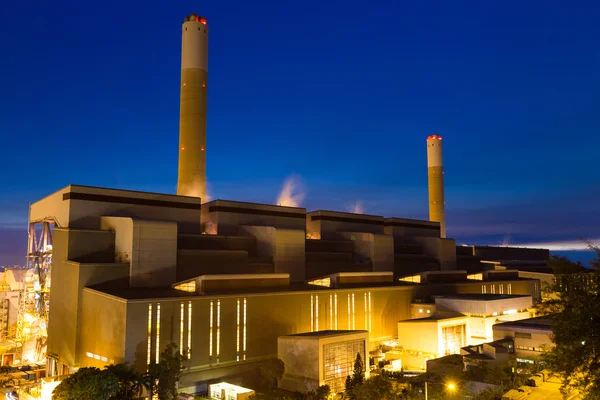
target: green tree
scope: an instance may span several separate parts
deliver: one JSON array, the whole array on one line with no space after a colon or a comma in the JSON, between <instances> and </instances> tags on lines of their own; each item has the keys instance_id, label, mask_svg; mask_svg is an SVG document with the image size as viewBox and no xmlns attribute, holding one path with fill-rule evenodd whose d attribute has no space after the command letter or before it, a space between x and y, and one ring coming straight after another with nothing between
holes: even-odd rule
<instances>
[{"instance_id":1,"label":"green tree","mask_svg":"<svg viewBox=\"0 0 600 400\"><path fill-rule=\"evenodd\" d=\"M402 398L400 393L395 390L391 381L385 375L376 375L360 384L351 390L356 400L371 400L375 399L382 400L394 400Z\"/></svg>"},{"instance_id":2,"label":"green tree","mask_svg":"<svg viewBox=\"0 0 600 400\"><path fill-rule=\"evenodd\" d=\"M127 400L138 399L141 395L143 387L142 382L142 376L135 371L132 367L126 364L117 364L105 367L105 371L116 377L119 383L119 389L115 396L111 397L111 400Z\"/></svg>"},{"instance_id":3,"label":"green tree","mask_svg":"<svg viewBox=\"0 0 600 400\"><path fill-rule=\"evenodd\" d=\"M332 391L328 385L323 385L318 388L307 393L306 398L308 400L326 400Z\"/></svg>"},{"instance_id":4,"label":"green tree","mask_svg":"<svg viewBox=\"0 0 600 400\"><path fill-rule=\"evenodd\" d=\"M259 389L265 391L273 390L277 388L278 382L283 376L285 369L285 365L283 361L277 358L274 358L263 361L257 370L258 374L258 378L257 383Z\"/></svg>"},{"instance_id":5,"label":"green tree","mask_svg":"<svg viewBox=\"0 0 600 400\"><path fill-rule=\"evenodd\" d=\"M353 394L352 396L354 386L353 385L353 381L350 375L348 375L345 381L345 389L346 397L352 400L354 399Z\"/></svg>"},{"instance_id":6,"label":"green tree","mask_svg":"<svg viewBox=\"0 0 600 400\"><path fill-rule=\"evenodd\" d=\"M561 377L563 381L562 389L565 393L576 388L585 399L600 399L600 312L600 273L596 270L592 270L586 273L566 273L557 276L555 282L547 288L553 294L545 297L543 301L538 307L540 314L550 317L553 333L551 338L554 345L542 354L542 359L549 370ZM576 270L579 265L574 263L569 267L563 258L559 261L565 270ZM589 246L597 254L591 266L597 265L600 261L600 251L597 247Z\"/></svg>"},{"instance_id":7,"label":"green tree","mask_svg":"<svg viewBox=\"0 0 600 400\"><path fill-rule=\"evenodd\" d=\"M177 345L170 343L166 347L160 354L159 364L152 363L149 368L143 379L144 385L147 389L150 396L157 395L160 400L172 400L177 398L177 383L181 376L184 366L184 362L186 358L179 353Z\"/></svg>"},{"instance_id":8,"label":"green tree","mask_svg":"<svg viewBox=\"0 0 600 400\"><path fill-rule=\"evenodd\" d=\"M352 379L353 383L354 388L363 384L365 379L364 366L362 358L359 352L357 355L354 363Z\"/></svg>"},{"instance_id":9,"label":"green tree","mask_svg":"<svg viewBox=\"0 0 600 400\"><path fill-rule=\"evenodd\" d=\"M85 367L80 369L75 373L65 378L54 390L52 396L53 400L109 400L119 392L119 383L118 378L108 371L99 369L94 367Z\"/></svg>"}]
</instances>

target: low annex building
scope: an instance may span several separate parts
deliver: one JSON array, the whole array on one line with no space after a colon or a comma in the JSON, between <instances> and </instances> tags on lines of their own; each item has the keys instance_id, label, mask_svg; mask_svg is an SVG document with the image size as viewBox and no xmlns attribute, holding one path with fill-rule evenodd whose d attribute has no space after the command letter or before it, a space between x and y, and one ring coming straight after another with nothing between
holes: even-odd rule
<instances>
[{"instance_id":1,"label":"low annex building","mask_svg":"<svg viewBox=\"0 0 600 400\"><path fill-rule=\"evenodd\" d=\"M346 377L353 375L353 368L358 353L361 357L366 378L369 375L367 352L370 334L365 330L325 330L321 331L282 336L278 337L278 358L284 362L286 367L284 375L278 384L281 388L292 391L305 392L315 390L320 386L328 385L334 394L344 390Z\"/></svg>"}]
</instances>

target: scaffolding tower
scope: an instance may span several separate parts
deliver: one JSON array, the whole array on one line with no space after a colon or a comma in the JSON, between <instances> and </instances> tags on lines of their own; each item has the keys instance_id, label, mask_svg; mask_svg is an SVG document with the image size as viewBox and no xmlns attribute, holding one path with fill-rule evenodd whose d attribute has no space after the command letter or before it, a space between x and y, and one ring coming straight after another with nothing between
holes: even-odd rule
<instances>
[{"instance_id":1,"label":"scaffolding tower","mask_svg":"<svg viewBox=\"0 0 600 400\"><path fill-rule=\"evenodd\" d=\"M29 222L27 259L26 267L31 273L31 279L25 279L20 295L16 334L17 350L16 358L22 363L40 363L45 361L46 355L47 332L49 309L49 298L51 281L52 255L52 227L54 222L51 218L35 222Z\"/></svg>"}]
</instances>

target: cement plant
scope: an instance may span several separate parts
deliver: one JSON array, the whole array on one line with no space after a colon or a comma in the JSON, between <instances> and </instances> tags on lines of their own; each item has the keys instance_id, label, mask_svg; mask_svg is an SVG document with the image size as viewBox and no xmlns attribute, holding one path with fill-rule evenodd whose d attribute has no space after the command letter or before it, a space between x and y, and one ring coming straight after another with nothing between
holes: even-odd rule
<instances>
[{"instance_id":1,"label":"cement plant","mask_svg":"<svg viewBox=\"0 0 600 400\"><path fill-rule=\"evenodd\" d=\"M208 18L191 13L182 24L178 181L173 183L177 194L143 192L68 183L30 205L28 253L22 267L4 269L0 286L1 365L13 367L14 387L5 398L48 399L61 380L82 368L127 363L142 373L159 361L161 352L171 343L185 360L178 390L182 399L201 394L213 399L246 399L256 391L243 377L246 372L275 357L285 363L285 372L277 384L280 390L305 393L328 384L332 398L340 398L358 353L364 361L365 377L382 371L411 371L415 375L440 367L448 357L460 357L460 369L478 361L500 363L510 355L524 368L537 364L541 344L549 343L547 324L535 318L543 282L551 282L554 276L545 263L551 255L548 249L460 245L446 235L442 133L423 132L422 152L423 179L428 178L429 220L325 210L309 210L280 201L276 204L255 204L239 199L206 201L207 146Z\"/></svg>"}]
</instances>

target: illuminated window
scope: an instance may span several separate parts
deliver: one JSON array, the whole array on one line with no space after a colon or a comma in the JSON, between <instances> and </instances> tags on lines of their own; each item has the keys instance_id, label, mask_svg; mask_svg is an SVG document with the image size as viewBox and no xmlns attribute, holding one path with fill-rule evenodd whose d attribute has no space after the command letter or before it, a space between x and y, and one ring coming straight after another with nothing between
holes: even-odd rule
<instances>
[{"instance_id":1,"label":"illuminated window","mask_svg":"<svg viewBox=\"0 0 600 400\"><path fill-rule=\"evenodd\" d=\"M507 292L508 294L512 294L512 284L507 284Z\"/></svg>"},{"instance_id":2,"label":"illuminated window","mask_svg":"<svg viewBox=\"0 0 600 400\"><path fill-rule=\"evenodd\" d=\"M244 315L243 320L243 360L246 360L246 310L247 312L246 303L246 298L244 298L244 302L243 315Z\"/></svg>"},{"instance_id":3,"label":"illuminated window","mask_svg":"<svg viewBox=\"0 0 600 400\"><path fill-rule=\"evenodd\" d=\"M333 330L333 296L334 295L330 294L329 299L329 329L332 330Z\"/></svg>"},{"instance_id":4,"label":"illuminated window","mask_svg":"<svg viewBox=\"0 0 600 400\"><path fill-rule=\"evenodd\" d=\"M187 357L189 360L191 356L192 334L192 303L190 300L188 303L188 344L187 353Z\"/></svg>"},{"instance_id":5,"label":"illuminated window","mask_svg":"<svg viewBox=\"0 0 600 400\"><path fill-rule=\"evenodd\" d=\"M318 279L307 282L312 285L316 285L326 287L330 287L331 283L331 279L329 277L325 277L327 278Z\"/></svg>"},{"instance_id":6,"label":"illuminated window","mask_svg":"<svg viewBox=\"0 0 600 400\"><path fill-rule=\"evenodd\" d=\"M491 285L490 290L491 288L491 294L495 294L495 285Z\"/></svg>"},{"instance_id":7,"label":"illuminated window","mask_svg":"<svg viewBox=\"0 0 600 400\"><path fill-rule=\"evenodd\" d=\"M482 294L486 294L487 292L487 290L486 285L482 285Z\"/></svg>"},{"instance_id":8,"label":"illuminated window","mask_svg":"<svg viewBox=\"0 0 600 400\"><path fill-rule=\"evenodd\" d=\"M410 276L399 278L399 281L414 283L421 283L421 275L413 275L411 276Z\"/></svg>"},{"instance_id":9,"label":"illuminated window","mask_svg":"<svg viewBox=\"0 0 600 400\"><path fill-rule=\"evenodd\" d=\"M237 305L236 334L236 361L240 362L240 300L238 297L237 301Z\"/></svg>"},{"instance_id":10,"label":"illuminated window","mask_svg":"<svg viewBox=\"0 0 600 400\"><path fill-rule=\"evenodd\" d=\"M352 322L351 315L351 305L350 294L348 294L347 297L347 305L348 309L347 316L347 321L348 329L351 330L352 328L351 320Z\"/></svg>"},{"instance_id":11,"label":"illuminated window","mask_svg":"<svg viewBox=\"0 0 600 400\"><path fill-rule=\"evenodd\" d=\"M499 294L503 294L504 285L500 284L499 287Z\"/></svg>"},{"instance_id":12,"label":"illuminated window","mask_svg":"<svg viewBox=\"0 0 600 400\"><path fill-rule=\"evenodd\" d=\"M152 327L152 304L149 304L148 308L148 312L147 341L148 341L147 348L147 365L150 365L151 359L151 345L152 339L151 335Z\"/></svg>"},{"instance_id":13,"label":"illuminated window","mask_svg":"<svg viewBox=\"0 0 600 400\"><path fill-rule=\"evenodd\" d=\"M471 274L467 275L467 278L472 280L476 280L480 281L483 280L483 276L482 273L474 273L476 274Z\"/></svg>"},{"instance_id":14,"label":"illuminated window","mask_svg":"<svg viewBox=\"0 0 600 400\"><path fill-rule=\"evenodd\" d=\"M210 307L209 326L209 357L212 357L213 351L213 302L211 299L210 303Z\"/></svg>"},{"instance_id":15,"label":"illuminated window","mask_svg":"<svg viewBox=\"0 0 600 400\"><path fill-rule=\"evenodd\" d=\"M185 307L183 302L181 302L180 307L180 355L184 356L183 355L184 347L184 329L185 311Z\"/></svg>"},{"instance_id":16,"label":"illuminated window","mask_svg":"<svg viewBox=\"0 0 600 400\"><path fill-rule=\"evenodd\" d=\"M174 289L187 292L196 292L196 282L197 281L194 280L187 282L174 286Z\"/></svg>"},{"instance_id":17,"label":"illuminated window","mask_svg":"<svg viewBox=\"0 0 600 400\"><path fill-rule=\"evenodd\" d=\"M156 361L157 365L159 363L160 353L160 317L161 307L159 302L157 305L157 309L156 330Z\"/></svg>"},{"instance_id":18,"label":"illuminated window","mask_svg":"<svg viewBox=\"0 0 600 400\"><path fill-rule=\"evenodd\" d=\"M325 384L329 385L332 390L336 392L343 391L345 387L345 381L347 377L353 374L353 368L357 353L360 354L363 361L367 356L365 339L361 340L355 340L323 345L324 373ZM363 363L363 368L366 366Z\"/></svg>"},{"instance_id":19,"label":"illuminated window","mask_svg":"<svg viewBox=\"0 0 600 400\"><path fill-rule=\"evenodd\" d=\"M314 330L314 299L312 294L311 296L311 326L310 328L312 333Z\"/></svg>"},{"instance_id":20,"label":"illuminated window","mask_svg":"<svg viewBox=\"0 0 600 400\"><path fill-rule=\"evenodd\" d=\"M318 314L319 308L319 304L318 295L316 295L315 298L315 326L317 333L319 330L319 312Z\"/></svg>"},{"instance_id":21,"label":"illuminated window","mask_svg":"<svg viewBox=\"0 0 600 400\"><path fill-rule=\"evenodd\" d=\"M355 296L353 292L352 295L352 330L355 330Z\"/></svg>"},{"instance_id":22,"label":"illuminated window","mask_svg":"<svg viewBox=\"0 0 600 400\"><path fill-rule=\"evenodd\" d=\"M335 330L338 330L338 309L337 294L335 294L334 297L334 313L335 319L334 317L335 325Z\"/></svg>"},{"instance_id":23,"label":"illuminated window","mask_svg":"<svg viewBox=\"0 0 600 400\"><path fill-rule=\"evenodd\" d=\"M372 313L371 296L371 292L368 292L368 305L369 323L369 331L373 330L372 329Z\"/></svg>"},{"instance_id":24,"label":"illuminated window","mask_svg":"<svg viewBox=\"0 0 600 400\"><path fill-rule=\"evenodd\" d=\"M216 348L217 360L217 364L219 363L220 347L220 312L221 308L220 304L220 300L217 300L217 335Z\"/></svg>"},{"instance_id":25,"label":"illuminated window","mask_svg":"<svg viewBox=\"0 0 600 400\"><path fill-rule=\"evenodd\" d=\"M364 328L365 330L369 330L368 325L368 311L367 298L367 294L365 291L364 296Z\"/></svg>"}]
</instances>

